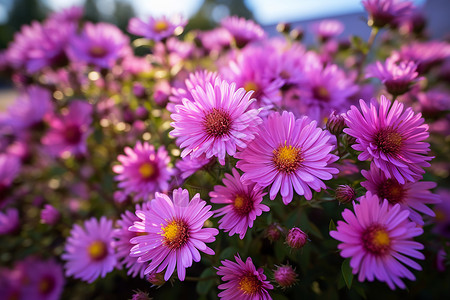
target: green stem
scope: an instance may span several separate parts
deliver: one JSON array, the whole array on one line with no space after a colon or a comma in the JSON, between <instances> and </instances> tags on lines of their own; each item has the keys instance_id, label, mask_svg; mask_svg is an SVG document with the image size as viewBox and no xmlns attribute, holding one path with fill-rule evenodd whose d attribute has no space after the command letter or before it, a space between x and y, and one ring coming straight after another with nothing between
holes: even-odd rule
<instances>
[{"instance_id":1,"label":"green stem","mask_svg":"<svg viewBox=\"0 0 450 300\"><path fill-rule=\"evenodd\" d=\"M363 52L360 63L358 67L358 80L361 80L363 68L364 65L368 55L372 47L379 30L377 27L372 27L372 29L367 43L367 47L366 51Z\"/></svg>"}]
</instances>

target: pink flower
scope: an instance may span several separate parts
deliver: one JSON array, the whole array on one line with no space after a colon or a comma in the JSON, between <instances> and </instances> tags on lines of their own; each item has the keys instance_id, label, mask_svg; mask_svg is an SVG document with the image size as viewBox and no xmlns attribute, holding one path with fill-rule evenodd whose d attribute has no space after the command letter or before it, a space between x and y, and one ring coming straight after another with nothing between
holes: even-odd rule
<instances>
[{"instance_id":1,"label":"pink flower","mask_svg":"<svg viewBox=\"0 0 450 300\"><path fill-rule=\"evenodd\" d=\"M199 250L210 255L214 255L214 251L205 245L214 241L219 230L212 228L203 228L205 221L212 216L211 206L205 206L206 202L200 199L200 195L196 194L190 201L188 191L181 188L173 191L173 200L164 194L156 193L155 199L150 202L147 210L136 210L136 216L141 220L135 222L128 230L136 232L138 236L131 239L131 243L136 244L131 250L130 256L138 258L139 263L150 261L145 270L144 274L155 272L159 273L165 270L164 280L169 280L176 267L179 280L184 281L186 273L186 269L192 265L192 261L198 262L201 258Z\"/></svg>"},{"instance_id":2,"label":"pink flower","mask_svg":"<svg viewBox=\"0 0 450 300\"><path fill-rule=\"evenodd\" d=\"M218 267L217 275L222 276L222 280L226 282L217 287L225 291L220 292L218 296L224 300L231 300L236 299L251 300L256 299L265 300L272 299L267 290L274 289L263 273L263 268L256 269L250 257L249 256L244 264L238 253L235 257L236 262L234 262L227 260L222 261L223 266Z\"/></svg>"},{"instance_id":3,"label":"pink flower","mask_svg":"<svg viewBox=\"0 0 450 300\"><path fill-rule=\"evenodd\" d=\"M259 134L248 146L245 150L235 156L240 159L236 166L244 172L241 179L245 184L253 182L262 187L272 185L270 191L270 199L273 200L280 191L284 204L292 202L294 188L297 194L305 196L309 201L312 197L311 188L318 191L326 187L322 180L328 180L332 178L332 174L336 174L338 169L327 166L337 160L337 156L330 153L334 146L329 142L330 136L327 132L317 127L316 122L304 117L296 120L292 113L284 111L281 116L278 112L271 113L261 126Z\"/></svg>"},{"instance_id":4,"label":"pink flower","mask_svg":"<svg viewBox=\"0 0 450 300\"><path fill-rule=\"evenodd\" d=\"M337 231L330 231L330 236L342 242L337 246L341 251L341 257L350 258L350 265L354 274L359 273L358 280L362 281L366 280L372 281L376 279L387 283L392 290L397 286L404 289L405 285L401 278L415 280L415 277L403 264L420 271L422 267L407 256L418 259L424 259L424 255L418 251L425 247L411 238L422 234L423 230L414 223L408 220L409 210L401 210L399 203L391 207L386 199L380 203L378 196L368 193L359 199L359 204L353 203L354 212L347 209L341 214L345 221L338 221Z\"/></svg>"},{"instance_id":5,"label":"pink flower","mask_svg":"<svg viewBox=\"0 0 450 300\"><path fill-rule=\"evenodd\" d=\"M156 41L160 41L175 34L175 33L182 34L183 28L186 24L187 20L178 15L169 18L165 16L158 18L150 17L147 22L145 22L137 18L130 19L128 26L128 31L133 34L143 37L147 39Z\"/></svg>"},{"instance_id":6,"label":"pink flower","mask_svg":"<svg viewBox=\"0 0 450 300\"><path fill-rule=\"evenodd\" d=\"M265 194L261 189L252 184L246 185L241 182L239 172L233 168L232 172L233 176L226 174L223 180L224 186L215 186L213 191L209 193L212 203L223 204L227 204L227 205L215 211L215 217L223 216L219 221L219 229L224 229L231 236L237 233L242 240L246 234L247 228L253 228L253 223L257 216L261 215L263 211L267 212L271 209L267 206L261 203Z\"/></svg>"},{"instance_id":7,"label":"pink flower","mask_svg":"<svg viewBox=\"0 0 450 300\"><path fill-rule=\"evenodd\" d=\"M238 47L244 47L247 43L257 41L266 38L266 34L262 27L251 20L247 20L236 16L231 16L224 18L221 22L222 27L228 30L232 36L233 36Z\"/></svg>"}]
</instances>

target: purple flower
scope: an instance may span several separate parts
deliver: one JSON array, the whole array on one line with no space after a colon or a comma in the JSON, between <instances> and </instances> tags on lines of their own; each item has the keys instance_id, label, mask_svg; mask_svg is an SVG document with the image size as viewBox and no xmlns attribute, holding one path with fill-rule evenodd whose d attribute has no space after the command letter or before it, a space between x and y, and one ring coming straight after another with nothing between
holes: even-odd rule
<instances>
[{"instance_id":1,"label":"purple flower","mask_svg":"<svg viewBox=\"0 0 450 300\"><path fill-rule=\"evenodd\" d=\"M229 31L234 38L237 46L241 48L250 42L253 42L265 39L266 38L266 34L262 27L251 20L247 20L236 16L225 17L221 22L221 26Z\"/></svg>"},{"instance_id":2,"label":"purple flower","mask_svg":"<svg viewBox=\"0 0 450 300\"><path fill-rule=\"evenodd\" d=\"M344 129L344 132L356 138L356 144L352 146L355 150L363 152L357 158L362 161L372 159L372 163L382 170L387 178L395 178L399 183L403 184L407 181L416 182L425 171L421 168L431 166L428 162L432 157L426 156L429 151L429 143L422 142L429 137L428 128L420 114L414 114L410 107L403 111L405 105L395 100L392 105L386 97L382 95L379 104L374 101L369 106L362 100L360 100L360 110L354 106L347 112L346 121L348 128Z\"/></svg>"},{"instance_id":3,"label":"purple flower","mask_svg":"<svg viewBox=\"0 0 450 300\"><path fill-rule=\"evenodd\" d=\"M217 275L222 276L222 281L226 281L218 286L218 288L225 291L221 291L218 295L221 299L226 300L240 299L249 300L254 299L267 300L272 299L267 291L274 288L266 278L263 268L256 268L249 256L244 264L238 253L235 257L235 262L228 260L222 261L223 266L218 267Z\"/></svg>"},{"instance_id":4,"label":"purple flower","mask_svg":"<svg viewBox=\"0 0 450 300\"><path fill-rule=\"evenodd\" d=\"M0 114L0 124L9 127L15 135L20 135L23 130L33 127L41 122L46 114L50 113L52 108L51 95L49 91L38 86L30 86L19 94L15 101L8 109L6 114Z\"/></svg>"},{"instance_id":5,"label":"purple flower","mask_svg":"<svg viewBox=\"0 0 450 300\"><path fill-rule=\"evenodd\" d=\"M227 29L223 28L216 28L211 30L202 32L199 33L199 37L204 48L210 51L214 51L218 52L225 48L229 47L233 38L233 37Z\"/></svg>"},{"instance_id":6,"label":"purple flower","mask_svg":"<svg viewBox=\"0 0 450 300\"><path fill-rule=\"evenodd\" d=\"M399 56L401 60L408 61L414 61L417 65L417 71L421 74L425 73L432 67L442 62L447 58L450 57L450 46L449 42L432 40L433 41L421 42L414 42L410 44L402 46L399 52Z\"/></svg>"},{"instance_id":7,"label":"purple flower","mask_svg":"<svg viewBox=\"0 0 450 300\"><path fill-rule=\"evenodd\" d=\"M380 28L388 25L392 25L396 23L401 19L406 17L411 14L414 7L412 1L386 0L363 0L362 2L364 7L369 14L369 26L372 26Z\"/></svg>"},{"instance_id":8,"label":"purple flower","mask_svg":"<svg viewBox=\"0 0 450 300\"><path fill-rule=\"evenodd\" d=\"M92 218L84 222L84 229L76 223L73 227L65 245L65 251L62 255L62 259L66 261L65 266L66 272L66 276L73 276L86 282L91 283L100 276L103 277L114 269L117 263L117 259L112 244L114 231L112 221L107 219L106 217L102 217L99 222L96 218Z\"/></svg>"},{"instance_id":9,"label":"purple flower","mask_svg":"<svg viewBox=\"0 0 450 300\"><path fill-rule=\"evenodd\" d=\"M10 44L6 54L11 66L16 69L24 69L29 73L35 73L47 67L56 67L61 66L67 63L67 58L65 49L75 32L75 25L68 22L57 22L50 20L42 24L34 22L30 25L26 25L22 26L21 31L15 34L14 41Z\"/></svg>"},{"instance_id":10,"label":"purple flower","mask_svg":"<svg viewBox=\"0 0 450 300\"><path fill-rule=\"evenodd\" d=\"M0 208L2 208L3 200L7 199L6 198L7 192L12 184L15 178L19 175L21 168L21 161L17 156L5 153L0 153Z\"/></svg>"},{"instance_id":11,"label":"purple flower","mask_svg":"<svg viewBox=\"0 0 450 300\"><path fill-rule=\"evenodd\" d=\"M155 151L155 147L147 142L142 143L138 141L134 148L126 147L124 150L126 155L119 155L118 158L120 165L113 166L113 171L118 174L114 179L119 182L118 187L124 190L124 196L134 194L137 199L142 199L146 200L157 191L167 191L169 187L168 182L173 174L173 169L169 166L170 158L164 146L162 146Z\"/></svg>"},{"instance_id":12,"label":"purple flower","mask_svg":"<svg viewBox=\"0 0 450 300\"><path fill-rule=\"evenodd\" d=\"M420 109L423 114L427 116L434 116L450 110L450 93L446 90L438 88L434 88L422 93L420 93L417 95L420 105Z\"/></svg>"},{"instance_id":13,"label":"purple flower","mask_svg":"<svg viewBox=\"0 0 450 300\"><path fill-rule=\"evenodd\" d=\"M201 258L199 250L210 255L214 255L214 251L205 245L214 241L219 230L212 228L203 228L205 221L212 216L211 206L205 206L206 202L200 199L200 195L196 194L190 201L188 191L181 188L173 191L173 200L164 194L156 193L155 199L150 202L147 210L138 210L135 215L141 219L128 229L131 231L136 232L138 236L131 239L131 243L136 244L131 250L130 256L137 257L140 263L150 261L144 273L159 272L165 270L164 280L169 280L176 266L179 280L184 281L187 268L191 266L193 261L199 262Z\"/></svg>"},{"instance_id":14,"label":"purple flower","mask_svg":"<svg viewBox=\"0 0 450 300\"><path fill-rule=\"evenodd\" d=\"M266 212L270 210L269 207L261 203L265 194L260 188L256 187L254 183L247 185L242 183L238 171L233 168L232 172L233 176L226 174L223 180L224 186L215 186L213 192L212 190L209 194L212 203L221 204L227 204L227 205L215 211L215 217L223 216L219 221L219 229L224 229L225 232L229 232L229 235L239 234L241 240L243 239L248 229L253 227L253 223L257 216L261 215L263 211Z\"/></svg>"},{"instance_id":15,"label":"purple flower","mask_svg":"<svg viewBox=\"0 0 450 300\"><path fill-rule=\"evenodd\" d=\"M176 162L176 167L178 170L182 179L185 179L189 177L199 170L211 163L214 162L212 158L207 159L205 153L204 155L194 158L191 156L187 156Z\"/></svg>"},{"instance_id":16,"label":"purple flower","mask_svg":"<svg viewBox=\"0 0 450 300\"><path fill-rule=\"evenodd\" d=\"M384 65L379 61L372 65L367 68L366 78L375 77L381 80L381 81L385 86L387 90L391 95L396 96L401 95L409 91L411 85L417 81L418 72L416 72L417 66L413 61L399 61L397 55L387 58Z\"/></svg>"},{"instance_id":17,"label":"purple flower","mask_svg":"<svg viewBox=\"0 0 450 300\"><path fill-rule=\"evenodd\" d=\"M0 212L0 235L5 235L14 233L19 227L19 213L17 209L13 208L8 208L5 213Z\"/></svg>"},{"instance_id":18,"label":"purple flower","mask_svg":"<svg viewBox=\"0 0 450 300\"><path fill-rule=\"evenodd\" d=\"M171 36L175 34L177 35L182 33L183 29L187 22L187 20L178 15L169 18L165 16L158 18L150 17L147 22L145 22L137 18L130 19L128 26L128 31L133 34L144 37L144 38L155 41L160 41Z\"/></svg>"},{"instance_id":19,"label":"purple flower","mask_svg":"<svg viewBox=\"0 0 450 300\"><path fill-rule=\"evenodd\" d=\"M438 194L442 202L435 205L433 209L435 213L434 224L435 222L435 227L433 228L433 232L438 235L442 236L450 240L450 190L444 189L438 190Z\"/></svg>"},{"instance_id":20,"label":"purple flower","mask_svg":"<svg viewBox=\"0 0 450 300\"><path fill-rule=\"evenodd\" d=\"M330 231L330 236L342 242L337 246L341 251L341 257L350 258L350 265L354 274L359 273L358 281L372 281L376 279L387 283L392 290L397 286L404 289L406 287L401 278L415 280L415 277L403 264L420 271L422 267L407 256L418 259L424 259L424 255L418 251L425 247L411 238L422 234L424 230L408 220L409 210L401 210L399 203L391 207L386 199L380 203L378 196L368 193L359 199L359 204L353 203L354 212L347 209L341 214L345 221L338 221L337 231Z\"/></svg>"},{"instance_id":21,"label":"purple flower","mask_svg":"<svg viewBox=\"0 0 450 300\"><path fill-rule=\"evenodd\" d=\"M274 271L273 269L274 274L274 278L277 284L283 289L293 286L298 280L297 278L298 276L293 267L288 264L287 264L285 265L275 266L277 267Z\"/></svg>"},{"instance_id":22,"label":"purple flower","mask_svg":"<svg viewBox=\"0 0 450 300\"><path fill-rule=\"evenodd\" d=\"M45 203L44 209L41 210L41 222L47 224L51 225L55 225L59 220L61 216L59 211L54 207L52 205L46 204Z\"/></svg>"},{"instance_id":23,"label":"purple flower","mask_svg":"<svg viewBox=\"0 0 450 300\"><path fill-rule=\"evenodd\" d=\"M326 19L321 21L313 23L311 30L323 41L327 41L328 39L333 38L339 35L343 32L344 28L344 24L341 22L337 20L330 19Z\"/></svg>"},{"instance_id":24,"label":"purple flower","mask_svg":"<svg viewBox=\"0 0 450 300\"><path fill-rule=\"evenodd\" d=\"M134 222L140 221L140 219L133 213L128 210L121 214L121 218L116 222L119 228L114 230L114 236L117 240L113 241L113 245L116 250L118 260L128 269L127 274L129 276L135 277L139 275L140 278L144 278L144 272L147 265L141 262L138 262L138 258L130 256L130 251L133 245L130 241L133 237L139 236L139 232L129 231L129 227L133 226ZM149 202L145 202L142 206L138 204L136 207L136 211L146 210Z\"/></svg>"},{"instance_id":25,"label":"purple flower","mask_svg":"<svg viewBox=\"0 0 450 300\"><path fill-rule=\"evenodd\" d=\"M170 116L175 121L170 124L175 128L169 133L173 136L177 138L177 142L183 150L180 157L184 157L190 154L194 158L198 157L205 153L207 159L216 156L221 164L225 165L225 155L234 156L237 148L242 149L246 147L247 143L254 138L257 127L262 121L258 116L259 110L253 109L249 110L248 108L255 99L250 99L252 92L247 92L242 88L236 90L236 86L233 82L230 86L228 82L217 79L213 85L207 81L205 88L198 86L191 92L194 101L183 100L183 105L176 105L176 112Z\"/></svg>"},{"instance_id":26,"label":"purple flower","mask_svg":"<svg viewBox=\"0 0 450 300\"><path fill-rule=\"evenodd\" d=\"M294 227L289 230L289 231L286 237L286 243L290 248L295 249L300 249L307 243L308 239L308 238L307 234L300 229L301 228Z\"/></svg>"},{"instance_id":27,"label":"purple flower","mask_svg":"<svg viewBox=\"0 0 450 300\"><path fill-rule=\"evenodd\" d=\"M384 173L374 165L372 165L369 171L362 170L361 172L367 180L360 184L373 194L378 196L380 200L387 199L391 205L400 204L402 209L406 209L410 211L410 219L423 227L424 221L418 212L431 216L435 216L435 213L425 204L435 204L441 202L438 196L429 191L437 186L436 182L421 181L412 183L408 182L404 184L401 184L393 178L387 178Z\"/></svg>"},{"instance_id":28,"label":"purple flower","mask_svg":"<svg viewBox=\"0 0 450 300\"><path fill-rule=\"evenodd\" d=\"M93 109L92 105L81 100L75 100L70 103L66 112L65 110L61 116L51 116L48 121L50 128L46 135L42 138L42 142L51 154L57 156L65 156L69 154L76 155L86 155L87 149L86 141L91 131L89 126L93 120L91 115Z\"/></svg>"},{"instance_id":29,"label":"purple flower","mask_svg":"<svg viewBox=\"0 0 450 300\"><path fill-rule=\"evenodd\" d=\"M339 158L329 153L334 147L329 141L331 135L318 127L315 121L311 122L307 117L296 119L292 113L284 111L281 116L278 112L271 113L260 127L259 135L250 143L246 149L235 156L240 159L236 166L244 172L241 179L244 183L253 182L262 187L266 187L272 184L270 191L270 200L274 199L280 190L284 204L290 203L293 197L293 187L298 195L303 195L309 200L313 197L310 188L319 191L326 187L322 180L328 180L332 178L332 174L336 174L338 169L327 166Z\"/></svg>"},{"instance_id":30,"label":"purple flower","mask_svg":"<svg viewBox=\"0 0 450 300\"><path fill-rule=\"evenodd\" d=\"M81 33L73 38L70 44L68 51L69 57L76 62L94 65L101 68L110 68L115 64L118 59L123 57L131 52L131 50L128 45L129 43L129 38L125 35L114 25L106 23L99 23L95 24L86 22Z\"/></svg>"}]
</instances>

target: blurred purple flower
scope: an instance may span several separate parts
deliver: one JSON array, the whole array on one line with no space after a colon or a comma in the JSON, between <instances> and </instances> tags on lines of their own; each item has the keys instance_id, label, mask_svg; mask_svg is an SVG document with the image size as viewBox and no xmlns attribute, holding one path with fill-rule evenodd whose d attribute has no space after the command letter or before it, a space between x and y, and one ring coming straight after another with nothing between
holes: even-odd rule
<instances>
[{"instance_id":1,"label":"blurred purple flower","mask_svg":"<svg viewBox=\"0 0 450 300\"><path fill-rule=\"evenodd\" d=\"M211 163L215 159L211 158L207 159L205 154L202 155L198 157L187 156L176 162L176 167L178 170L182 179L186 179L205 166Z\"/></svg>"},{"instance_id":2,"label":"blurred purple flower","mask_svg":"<svg viewBox=\"0 0 450 300\"><path fill-rule=\"evenodd\" d=\"M5 235L14 233L19 227L19 213L17 209L13 208L8 208L5 213L1 212L0 213L0 235Z\"/></svg>"},{"instance_id":3,"label":"blurred purple flower","mask_svg":"<svg viewBox=\"0 0 450 300\"><path fill-rule=\"evenodd\" d=\"M321 21L313 23L311 27L313 33L317 35L318 36L320 40L325 41L330 40L328 39L336 37L339 35L343 32L344 28L344 24L338 20L328 19L326 19Z\"/></svg>"},{"instance_id":4,"label":"blurred purple flower","mask_svg":"<svg viewBox=\"0 0 450 300\"><path fill-rule=\"evenodd\" d=\"M433 41L421 42L415 42L402 46L398 54L401 60L408 61L414 61L417 65L417 70L419 74L423 74L427 72L432 67L442 62L447 58L450 57L450 43L443 41L431 40Z\"/></svg>"},{"instance_id":5,"label":"blurred purple flower","mask_svg":"<svg viewBox=\"0 0 450 300\"><path fill-rule=\"evenodd\" d=\"M117 258L112 245L114 231L112 221L103 216L100 220L92 218L84 222L84 228L75 223L69 236L66 241L65 250L61 257L65 262L66 276L73 276L86 282L91 283L96 280L99 276L103 277L117 266Z\"/></svg>"},{"instance_id":6,"label":"blurred purple flower","mask_svg":"<svg viewBox=\"0 0 450 300\"><path fill-rule=\"evenodd\" d=\"M239 17L235 16L230 16L225 18L221 22L221 26L229 31L234 38L237 46L241 48L248 44L249 42L253 42L261 40L266 38L266 34L263 28L259 25L254 22L254 21Z\"/></svg>"},{"instance_id":7,"label":"blurred purple flower","mask_svg":"<svg viewBox=\"0 0 450 300\"><path fill-rule=\"evenodd\" d=\"M187 20L182 17L178 15L176 15L169 18L165 16L156 18L151 16L146 22L138 18L134 18L130 19L128 26L128 31L131 33L157 42L167 38L175 34L181 34L185 25L187 24Z\"/></svg>"},{"instance_id":8,"label":"blurred purple flower","mask_svg":"<svg viewBox=\"0 0 450 300\"><path fill-rule=\"evenodd\" d=\"M363 0L362 4L369 14L369 26L372 26L380 28L388 25L392 25L396 23L401 19L406 17L411 14L414 7L412 1L394 0Z\"/></svg>"},{"instance_id":9,"label":"blurred purple flower","mask_svg":"<svg viewBox=\"0 0 450 300\"><path fill-rule=\"evenodd\" d=\"M45 204L44 208L42 209L40 214L41 218L41 222L50 225L54 225L59 221L61 216L59 211L53 206L48 204Z\"/></svg>"}]
</instances>

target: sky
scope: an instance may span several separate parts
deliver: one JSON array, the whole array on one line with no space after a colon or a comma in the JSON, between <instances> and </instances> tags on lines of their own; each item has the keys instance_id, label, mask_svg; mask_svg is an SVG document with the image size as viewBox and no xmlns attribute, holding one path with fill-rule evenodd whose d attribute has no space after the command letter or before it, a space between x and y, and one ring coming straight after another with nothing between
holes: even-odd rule
<instances>
[{"instance_id":1,"label":"sky","mask_svg":"<svg viewBox=\"0 0 450 300\"><path fill-rule=\"evenodd\" d=\"M290 22L323 17L364 11L360 0L244 0L249 8L253 11L255 17L258 22L264 25L273 24L283 21ZM132 3L139 17L181 14L187 18L194 14L204 1L202 0L121 0ZM82 4L85 0L45 0L51 7L57 10L77 4ZM111 0L98 0L98 6L107 9ZM412 0L416 5L423 4L426 0Z\"/></svg>"}]
</instances>

